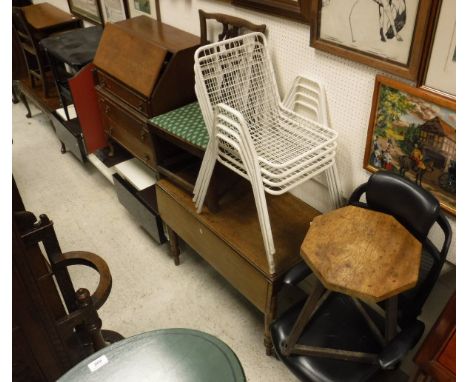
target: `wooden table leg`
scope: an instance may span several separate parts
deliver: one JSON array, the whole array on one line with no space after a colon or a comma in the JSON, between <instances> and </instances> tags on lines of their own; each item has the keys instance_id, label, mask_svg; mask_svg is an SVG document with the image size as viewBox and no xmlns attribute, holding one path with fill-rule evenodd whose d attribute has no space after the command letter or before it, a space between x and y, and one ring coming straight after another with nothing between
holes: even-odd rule
<instances>
[{"instance_id":1,"label":"wooden table leg","mask_svg":"<svg viewBox=\"0 0 468 382\"><path fill-rule=\"evenodd\" d=\"M398 295L391 297L386 301L386 309L385 332L385 338L387 343L396 336L397 331L397 327L398 305Z\"/></svg>"},{"instance_id":2,"label":"wooden table leg","mask_svg":"<svg viewBox=\"0 0 468 382\"><path fill-rule=\"evenodd\" d=\"M180 263L180 257L179 259L180 254L180 250L178 238L177 234L167 225L166 224L168 235L169 235L170 253L174 260L174 263L177 267Z\"/></svg>"},{"instance_id":3,"label":"wooden table leg","mask_svg":"<svg viewBox=\"0 0 468 382\"><path fill-rule=\"evenodd\" d=\"M27 110L26 118L31 118L32 116L29 104L27 99L24 93L18 88L19 96L20 99L26 108Z\"/></svg>"},{"instance_id":4,"label":"wooden table leg","mask_svg":"<svg viewBox=\"0 0 468 382\"><path fill-rule=\"evenodd\" d=\"M266 355L271 356L273 353L273 345L270 332L270 326L273 321L276 317L277 311L278 286L279 282L277 281L269 284L267 292L267 297L265 313L264 320L264 343L266 350Z\"/></svg>"}]
</instances>

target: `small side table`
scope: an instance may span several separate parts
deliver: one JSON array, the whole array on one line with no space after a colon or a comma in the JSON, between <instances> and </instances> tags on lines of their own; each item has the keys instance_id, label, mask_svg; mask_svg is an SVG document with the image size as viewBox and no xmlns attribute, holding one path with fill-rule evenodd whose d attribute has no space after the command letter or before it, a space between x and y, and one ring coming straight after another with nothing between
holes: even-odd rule
<instances>
[{"instance_id":1,"label":"small side table","mask_svg":"<svg viewBox=\"0 0 468 382\"><path fill-rule=\"evenodd\" d=\"M43 34L41 37L45 37L44 34L50 34L62 30L66 30L81 27L82 25L82 21L68 13L48 3L41 3L27 6L22 8L24 14L27 21L36 32Z\"/></svg>"},{"instance_id":2,"label":"small side table","mask_svg":"<svg viewBox=\"0 0 468 382\"><path fill-rule=\"evenodd\" d=\"M117 342L99 351L76 365L57 381L62 382L153 381L169 382L186 381L220 382L238 382L245 381L245 376L241 365L236 355L226 344L213 336L199 331L187 329L163 329L140 334Z\"/></svg>"},{"instance_id":3,"label":"small side table","mask_svg":"<svg viewBox=\"0 0 468 382\"><path fill-rule=\"evenodd\" d=\"M295 344L312 316L331 291L342 293L351 296L354 302L378 340L383 344L387 343L395 336L397 329L397 298L398 294L414 287L418 281L422 244L415 238L392 216L378 212L353 206L349 206L315 217L301 247L301 256L324 286L318 289L309 297L290 334L282 349L283 354L287 355L299 351ZM364 362L374 362L376 355L339 350L316 348L310 349L306 346L300 346L301 354L329 356L335 358L360 360ZM358 299L375 303L386 300L386 313L385 336L381 333Z\"/></svg>"}]
</instances>

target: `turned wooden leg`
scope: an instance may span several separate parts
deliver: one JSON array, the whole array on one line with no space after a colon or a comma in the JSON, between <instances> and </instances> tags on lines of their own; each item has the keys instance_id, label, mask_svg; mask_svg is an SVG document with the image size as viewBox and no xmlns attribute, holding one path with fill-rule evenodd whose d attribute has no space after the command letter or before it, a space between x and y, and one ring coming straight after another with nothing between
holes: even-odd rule
<instances>
[{"instance_id":1,"label":"turned wooden leg","mask_svg":"<svg viewBox=\"0 0 468 382\"><path fill-rule=\"evenodd\" d=\"M174 263L177 267L180 263L180 250L178 238L177 234L168 226L166 224L169 237L170 251L170 253L174 260Z\"/></svg>"},{"instance_id":2,"label":"turned wooden leg","mask_svg":"<svg viewBox=\"0 0 468 382\"><path fill-rule=\"evenodd\" d=\"M268 285L267 298L266 309L264 319L264 343L266 350L266 355L269 356L273 355L273 345L270 332L270 325L276 317L277 311L278 285L278 281Z\"/></svg>"},{"instance_id":3,"label":"turned wooden leg","mask_svg":"<svg viewBox=\"0 0 468 382\"><path fill-rule=\"evenodd\" d=\"M101 332L102 322L98 315L93 303L92 299L88 290L84 288L80 288L76 293L77 302L78 306L82 311L86 311L87 313L84 323L84 327L89 334L93 343L95 351L97 351L109 345L105 340Z\"/></svg>"},{"instance_id":4,"label":"turned wooden leg","mask_svg":"<svg viewBox=\"0 0 468 382\"><path fill-rule=\"evenodd\" d=\"M13 104L17 104L19 101L18 97L17 96L15 87L13 84L12 91L12 100Z\"/></svg>"},{"instance_id":5,"label":"turned wooden leg","mask_svg":"<svg viewBox=\"0 0 468 382\"><path fill-rule=\"evenodd\" d=\"M26 108L27 110L26 118L31 118L32 114L26 97L21 91L19 96L20 98L20 99Z\"/></svg>"}]
</instances>

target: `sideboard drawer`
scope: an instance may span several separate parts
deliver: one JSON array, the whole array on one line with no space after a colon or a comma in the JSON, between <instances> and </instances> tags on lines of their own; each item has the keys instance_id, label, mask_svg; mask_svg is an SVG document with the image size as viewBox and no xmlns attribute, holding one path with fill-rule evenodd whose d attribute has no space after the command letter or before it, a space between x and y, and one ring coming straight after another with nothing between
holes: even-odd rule
<instances>
[{"instance_id":1,"label":"sideboard drawer","mask_svg":"<svg viewBox=\"0 0 468 382\"><path fill-rule=\"evenodd\" d=\"M154 170L156 169L156 163L153 144L144 120L125 109L120 105L110 100L98 89L98 102L101 113L104 130L108 135L128 150L149 167Z\"/></svg>"},{"instance_id":2,"label":"sideboard drawer","mask_svg":"<svg viewBox=\"0 0 468 382\"><path fill-rule=\"evenodd\" d=\"M126 87L126 85L122 84L117 80L99 70L97 72L98 81L98 85L103 89L108 91L119 98L137 111L148 117L150 113L148 99L145 97Z\"/></svg>"}]
</instances>

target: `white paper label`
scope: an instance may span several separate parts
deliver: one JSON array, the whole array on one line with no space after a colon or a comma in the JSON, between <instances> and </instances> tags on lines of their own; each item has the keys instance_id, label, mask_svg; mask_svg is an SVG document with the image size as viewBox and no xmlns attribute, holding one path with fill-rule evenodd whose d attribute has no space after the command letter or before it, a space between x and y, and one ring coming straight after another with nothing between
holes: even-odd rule
<instances>
[{"instance_id":1,"label":"white paper label","mask_svg":"<svg viewBox=\"0 0 468 382\"><path fill-rule=\"evenodd\" d=\"M89 368L91 372L93 372L97 370L109 362L108 361L107 356L103 355L102 356L98 358L92 362L88 364L88 368Z\"/></svg>"}]
</instances>

